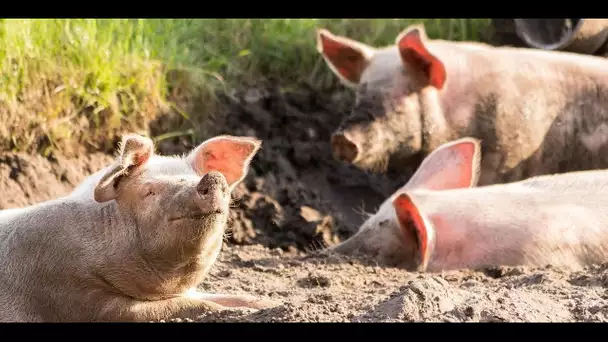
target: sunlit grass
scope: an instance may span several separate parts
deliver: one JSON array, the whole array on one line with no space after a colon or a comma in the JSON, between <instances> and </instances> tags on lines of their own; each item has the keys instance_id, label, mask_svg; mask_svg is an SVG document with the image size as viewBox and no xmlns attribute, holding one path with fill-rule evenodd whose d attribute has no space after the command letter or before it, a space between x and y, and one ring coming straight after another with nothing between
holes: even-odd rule
<instances>
[{"instance_id":1,"label":"sunlit grass","mask_svg":"<svg viewBox=\"0 0 608 342\"><path fill-rule=\"evenodd\" d=\"M24 151L49 151L55 148L63 148L73 141L101 148L123 131L146 131L148 122L169 105L166 73L173 69L181 69L191 75L189 84L194 89L213 89L269 77L286 84L319 80L330 77L328 68L319 67L320 60L315 48L315 29L319 27L374 45L392 44L397 34L409 24L424 22L428 37L455 40L477 40L489 23L488 19L243 19L68 19L42 19L18 20L0 19L0 118L4 124L0 126L0 148ZM200 110L189 115L205 115Z\"/></svg>"}]
</instances>

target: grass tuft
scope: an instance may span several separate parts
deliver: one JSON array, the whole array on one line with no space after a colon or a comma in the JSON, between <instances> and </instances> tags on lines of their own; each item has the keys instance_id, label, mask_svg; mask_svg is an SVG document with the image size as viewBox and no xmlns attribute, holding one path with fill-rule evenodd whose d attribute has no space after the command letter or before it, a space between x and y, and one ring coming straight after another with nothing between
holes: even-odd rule
<instances>
[{"instance_id":1,"label":"grass tuft","mask_svg":"<svg viewBox=\"0 0 608 342\"><path fill-rule=\"evenodd\" d=\"M324 67L315 49L315 28L324 27L338 34L345 35L372 45L391 45L398 33L411 23L424 23L429 37L453 40L479 40L489 23L488 19L207 19L2 19L0 23L0 119L0 148L6 150L51 153L59 149L65 152L83 144L94 149L107 150L124 131L147 133L149 123L163 113L173 111L192 121L194 115L201 122L214 111L215 102L213 92L261 79L271 79L286 84L310 83L325 84L328 80L335 81L328 68ZM175 133L167 126L160 139L180 134L192 134L192 129ZM187 101L197 101L203 104L181 108Z\"/></svg>"}]
</instances>

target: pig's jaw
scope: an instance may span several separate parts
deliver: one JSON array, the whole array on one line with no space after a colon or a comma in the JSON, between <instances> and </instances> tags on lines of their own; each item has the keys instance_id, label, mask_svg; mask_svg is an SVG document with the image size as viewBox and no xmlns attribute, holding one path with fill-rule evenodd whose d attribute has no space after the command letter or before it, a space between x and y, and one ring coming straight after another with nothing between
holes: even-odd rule
<instances>
[{"instance_id":1,"label":"pig's jaw","mask_svg":"<svg viewBox=\"0 0 608 342\"><path fill-rule=\"evenodd\" d=\"M227 220L223 220L223 224L219 222L213 227L213 230L206 240L202 245L201 252L198 256L198 262L200 266L200 278L204 277L208 272L215 262L219 255L223 242Z\"/></svg>"},{"instance_id":2,"label":"pig's jaw","mask_svg":"<svg viewBox=\"0 0 608 342\"><path fill-rule=\"evenodd\" d=\"M170 281L161 281L146 295L163 296L180 293L188 288L197 286L202 281L216 261L221 251L227 220L227 215L212 214L203 220L182 220L188 224L181 227L180 235L169 248L173 252L163 255L161 264L152 264L156 274L162 274L161 278ZM156 254L154 259L158 259L160 255Z\"/></svg>"},{"instance_id":3,"label":"pig's jaw","mask_svg":"<svg viewBox=\"0 0 608 342\"><path fill-rule=\"evenodd\" d=\"M223 207L218 209L211 212L203 213L195 213L178 216L170 217L167 219L169 223L176 223L181 224L186 222L184 221L193 221L192 225L197 223L194 222L199 221L204 222L208 220L214 220L214 216L222 216L226 214L226 211Z\"/></svg>"},{"instance_id":4,"label":"pig's jaw","mask_svg":"<svg viewBox=\"0 0 608 342\"><path fill-rule=\"evenodd\" d=\"M390 171L402 172L421 151L422 145L422 132L419 119L421 107L420 99L418 94L411 94L402 99L398 103L384 106L382 110L384 114L365 126L359 135L366 138L360 138L361 149L359 157L352 163L362 170L379 173Z\"/></svg>"},{"instance_id":5,"label":"pig's jaw","mask_svg":"<svg viewBox=\"0 0 608 342\"><path fill-rule=\"evenodd\" d=\"M195 253L202 252L210 245L212 245L218 236L223 237L227 225L228 217L228 209L224 210L219 210L213 213L188 215L177 218L169 222L169 229L181 232L184 236L182 242L189 245L194 249Z\"/></svg>"},{"instance_id":6,"label":"pig's jaw","mask_svg":"<svg viewBox=\"0 0 608 342\"><path fill-rule=\"evenodd\" d=\"M184 198L180 198L180 202L176 204L170 212L174 213L166 217L167 224L185 227L190 226L195 229L208 230L210 226L222 225L227 218L230 207L230 195L226 195L218 198L203 198L198 194L189 194Z\"/></svg>"},{"instance_id":7,"label":"pig's jaw","mask_svg":"<svg viewBox=\"0 0 608 342\"><path fill-rule=\"evenodd\" d=\"M360 169L368 172L379 173L383 173L387 171L390 159L387 153L380 153L376 154L363 152L361 156L352 163Z\"/></svg>"},{"instance_id":8,"label":"pig's jaw","mask_svg":"<svg viewBox=\"0 0 608 342\"><path fill-rule=\"evenodd\" d=\"M407 165L408 161L418 152L411 148L411 141L416 139L414 136L402 135L389 131L383 131L381 128L373 127L373 132L368 138L357 158L351 163L359 168L369 172L380 173L384 173L388 171L401 171L402 165Z\"/></svg>"},{"instance_id":9,"label":"pig's jaw","mask_svg":"<svg viewBox=\"0 0 608 342\"><path fill-rule=\"evenodd\" d=\"M222 240L227 226L228 216L227 210L218 214L214 213L209 215L204 219L199 221L193 222L195 228L199 231L199 235L198 235L201 252L203 252L211 246L214 246L218 239Z\"/></svg>"}]
</instances>

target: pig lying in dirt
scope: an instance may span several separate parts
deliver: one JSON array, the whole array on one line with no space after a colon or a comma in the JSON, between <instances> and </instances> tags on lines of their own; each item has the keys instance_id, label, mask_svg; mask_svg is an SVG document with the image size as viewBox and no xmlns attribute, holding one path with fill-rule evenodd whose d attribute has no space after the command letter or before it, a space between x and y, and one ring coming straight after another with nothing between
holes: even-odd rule
<instances>
[{"instance_id":1,"label":"pig lying in dirt","mask_svg":"<svg viewBox=\"0 0 608 342\"><path fill-rule=\"evenodd\" d=\"M412 25L397 37L395 46L377 48L319 29L317 37L318 49L330 68L344 84L356 90L356 103L351 113L334 133L331 140L334 156L368 171L382 172L396 170L420 160L443 143L468 136L481 139L483 155L479 185L516 181L537 175L608 167L608 59L570 53L519 48L497 47L477 43L429 40L422 25Z\"/></svg>"},{"instance_id":2,"label":"pig lying in dirt","mask_svg":"<svg viewBox=\"0 0 608 342\"><path fill-rule=\"evenodd\" d=\"M248 137L220 136L207 140L184 157L155 155L152 140L138 135L128 135L123 138L115 163L89 177L70 194L64 197L24 208L0 211L0 321L147 321L191 316L226 307L247 307L257 309L276 304L246 295L227 295L200 293L195 289L217 258L223 242L232 190L245 176L251 160L261 146L260 140Z\"/></svg>"},{"instance_id":3,"label":"pig lying in dirt","mask_svg":"<svg viewBox=\"0 0 608 342\"><path fill-rule=\"evenodd\" d=\"M457 269L474 269L503 266L525 266L540 267L549 265L575 268L608 261L608 171L581 171L561 174L540 176L513 183L476 187L479 171L480 149L478 140L466 137L443 145L429 155L406 185L384 202L377 213L367 219L356 235L328 250L343 254L359 252L375 256L380 262L419 271L435 271Z\"/></svg>"}]
</instances>

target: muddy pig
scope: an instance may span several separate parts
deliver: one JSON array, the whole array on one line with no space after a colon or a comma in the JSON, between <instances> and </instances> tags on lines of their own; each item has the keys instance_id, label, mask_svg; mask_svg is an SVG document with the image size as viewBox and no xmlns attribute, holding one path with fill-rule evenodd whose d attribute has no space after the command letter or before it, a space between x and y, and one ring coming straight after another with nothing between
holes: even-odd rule
<instances>
[{"instance_id":1,"label":"muddy pig","mask_svg":"<svg viewBox=\"0 0 608 342\"><path fill-rule=\"evenodd\" d=\"M23 208L0 211L0 321L152 321L174 317L194 317L210 310L219 310L225 307L247 307L257 309L274 305L273 302L246 295L211 294L198 292L196 287L209 271L221 251L232 190L245 177L251 160L261 146L261 141L251 137L220 136L209 139L184 156L163 156L155 154L153 142L147 137L130 134L123 137L114 162L86 179L67 196Z\"/></svg>"},{"instance_id":2,"label":"muddy pig","mask_svg":"<svg viewBox=\"0 0 608 342\"><path fill-rule=\"evenodd\" d=\"M590 264L608 262L608 171L596 170L538 176L517 182L475 187L479 174L480 148L478 139L466 137L440 146L425 159L406 185L386 200L375 214L367 219L356 234L342 243L327 250L343 254L362 253L375 257L382 263L417 271L436 271L467 268L472 269L519 265L537 267L549 265L577 268Z\"/></svg>"},{"instance_id":3,"label":"muddy pig","mask_svg":"<svg viewBox=\"0 0 608 342\"><path fill-rule=\"evenodd\" d=\"M479 184L483 185L521 180L532 176L608 167L608 59L571 53L508 47L494 47L479 43L427 39L423 25L412 25L401 33L393 46L377 48L319 29L317 33L318 50L330 68L344 84L356 90L356 101L350 115L344 119L331 138L332 151L335 157L368 171L383 172L390 170L400 172L411 166L417 166L418 162L443 143L468 136L481 139L483 154Z\"/></svg>"}]
</instances>

